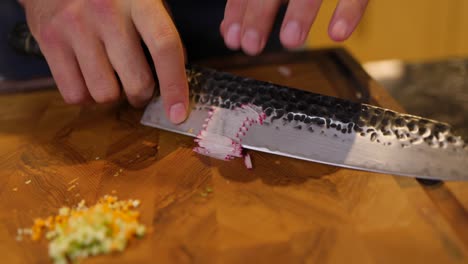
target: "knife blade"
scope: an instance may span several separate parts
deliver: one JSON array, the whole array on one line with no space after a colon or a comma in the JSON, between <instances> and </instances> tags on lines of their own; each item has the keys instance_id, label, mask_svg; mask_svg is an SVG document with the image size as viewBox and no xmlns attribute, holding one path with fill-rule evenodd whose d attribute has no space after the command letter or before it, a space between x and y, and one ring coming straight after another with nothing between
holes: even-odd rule
<instances>
[{"instance_id":1,"label":"knife blade","mask_svg":"<svg viewBox=\"0 0 468 264\"><path fill-rule=\"evenodd\" d=\"M195 66L187 66L187 73L190 90L190 104L191 112L185 122L177 125L173 124L166 118L160 97L155 97L146 108L141 120L144 125L195 137L202 131L210 112L215 108L233 110L246 104L261 109L265 116L262 124L256 123L252 125L242 139L243 148L342 167L381 173L438 180L468 180L468 147L463 138L455 134L449 124L412 115L400 113L379 107L309 92L275 84L242 77L212 69ZM217 115L219 130L230 129L230 114Z\"/></svg>"}]
</instances>

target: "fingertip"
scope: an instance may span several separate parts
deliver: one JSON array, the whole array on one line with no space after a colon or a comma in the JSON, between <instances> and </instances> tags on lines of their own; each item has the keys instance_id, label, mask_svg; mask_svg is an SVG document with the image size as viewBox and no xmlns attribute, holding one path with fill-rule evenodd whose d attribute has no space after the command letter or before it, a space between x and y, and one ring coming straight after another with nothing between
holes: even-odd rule
<instances>
[{"instance_id":1,"label":"fingertip","mask_svg":"<svg viewBox=\"0 0 468 264\"><path fill-rule=\"evenodd\" d=\"M331 25L331 26L329 30L329 35L332 40L337 41L342 41L346 40L349 36L349 27L347 22L343 19L340 19Z\"/></svg>"},{"instance_id":2,"label":"fingertip","mask_svg":"<svg viewBox=\"0 0 468 264\"><path fill-rule=\"evenodd\" d=\"M229 26L224 37L225 43L227 47L233 50L237 50L240 48L241 44L241 39L240 41L241 35L241 27L239 23L233 23L233 24Z\"/></svg>"},{"instance_id":3,"label":"fingertip","mask_svg":"<svg viewBox=\"0 0 468 264\"><path fill-rule=\"evenodd\" d=\"M186 80L185 82L166 84L160 83L161 91L161 96L164 106L165 112L167 117L172 123L177 124L182 122L186 119L189 102L188 84Z\"/></svg>"},{"instance_id":4,"label":"fingertip","mask_svg":"<svg viewBox=\"0 0 468 264\"><path fill-rule=\"evenodd\" d=\"M253 56L258 55L261 51L263 47L261 38L257 30L251 29L247 29L242 36L241 45L244 52L249 55Z\"/></svg>"},{"instance_id":5,"label":"fingertip","mask_svg":"<svg viewBox=\"0 0 468 264\"><path fill-rule=\"evenodd\" d=\"M303 33L300 24L296 21L288 21L280 33L280 39L282 44L287 48L296 48L302 45L304 41L303 38Z\"/></svg>"},{"instance_id":6,"label":"fingertip","mask_svg":"<svg viewBox=\"0 0 468 264\"><path fill-rule=\"evenodd\" d=\"M187 117L187 108L185 104L181 102L179 102L172 105L169 110L169 118L172 123L177 124L182 123Z\"/></svg>"},{"instance_id":7,"label":"fingertip","mask_svg":"<svg viewBox=\"0 0 468 264\"><path fill-rule=\"evenodd\" d=\"M362 19L369 0L358 0L352 1L340 0L338 3L333 15L331 21L329 29L329 35L332 40L337 41L343 41L349 38L353 32L357 27Z\"/></svg>"}]
</instances>

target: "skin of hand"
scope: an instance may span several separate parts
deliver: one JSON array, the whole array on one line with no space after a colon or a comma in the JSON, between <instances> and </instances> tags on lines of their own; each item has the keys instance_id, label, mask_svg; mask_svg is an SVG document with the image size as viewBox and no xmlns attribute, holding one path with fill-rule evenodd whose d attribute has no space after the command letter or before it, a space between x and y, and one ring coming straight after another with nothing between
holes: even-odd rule
<instances>
[{"instance_id":1,"label":"skin of hand","mask_svg":"<svg viewBox=\"0 0 468 264\"><path fill-rule=\"evenodd\" d=\"M188 85L186 79L183 44L162 0L66 0L22 0L31 32L37 41L48 63L59 90L66 102L71 104L98 103L106 103L118 100L123 92L132 106L143 107L152 97L155 87L155 82L141 44L141 39L147 45L156 68L161 94L168 117L173 123L180 123L186 118L188 103ZM124 90L121 91L118 78Z\"/></svg>"},{"instance_id":2,"label":"skin of hand","mask_svg":"<svg viewBox=\"0 0 468 264\"><path fill-rule=\"evenodd\" d=\"M284 2L288 2L286 13L282 23L280 34L280 39L283 45L287 48L296 48L304 44L311 26L317 15L323 0L291 0L287 1L279 0L228 0L226 5L224 17L220 27L220 31L228 48L235 50L241 49L246 53L250 55L258 55L264 48L269 35L276 15L280 6ZM357 26L363 16L369 0L339 0L329 26L329 36L336 41L342 41L348 38Z\"/></svg>"},{"instance_id":3,"label":"skin of hand","mask_svg":"<svg viewBox=\"0 0 468 264\"><path fill-rule=\"evenodd\" d=\"M71 104L80 104L93 102L104 103L116 101L122 95L115 72L122 83L123 91L131 104L136 107L144 106L151 99L155 86L155 82L141 46L141 38L149 49L158 75L160 91L168 117L173 123L180 123L186 118L188 103L188 90L184 62L184 50L178 33L162 0L67 0L19 0L25 8L29 26L47 60L58 87L65 101ZM250 55L260 54L265 45L277 12L283 0L227 0L224 19L219 28L228 48L241 50ZM281 41L286 48L296 48L304 43L308 32L319 10L322 0L290 0L280 33ZM340 0L330 23L329 36L336 41L346 40L358 24L366 8L368 0Z\"/></svg>"}]
</instances>

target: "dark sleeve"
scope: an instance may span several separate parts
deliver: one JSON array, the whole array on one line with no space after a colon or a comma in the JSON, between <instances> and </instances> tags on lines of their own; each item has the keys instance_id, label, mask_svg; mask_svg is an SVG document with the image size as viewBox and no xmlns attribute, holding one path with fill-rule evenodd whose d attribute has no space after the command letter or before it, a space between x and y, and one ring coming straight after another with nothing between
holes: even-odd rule
<instances>
[{"instance_id":1,"label":"dark sleeve","mask_svg":"<svg viewBox=\"0 0 468 264\"><path fill-rule=\"evenodd\" d=\"M23 79L28 79L36 77L50 76L50 73L47 64L44 59L38 57L23 55L17 52L9 45L8 40L9 35L17 23L23 23L26 21L23 9L16 0L1 0L0 3L0 78L7 79L14 79L18 80Z\"/></svg>"}]
</instances>

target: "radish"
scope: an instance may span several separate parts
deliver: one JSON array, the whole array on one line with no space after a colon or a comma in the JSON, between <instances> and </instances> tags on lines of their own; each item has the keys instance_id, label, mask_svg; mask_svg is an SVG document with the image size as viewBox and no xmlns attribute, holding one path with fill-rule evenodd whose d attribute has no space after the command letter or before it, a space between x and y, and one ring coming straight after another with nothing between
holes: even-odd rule
<instances>
[{"instance_id":1,"label":"radish","mask_svg":"<svg viewBox=\"0 0 468 264\"><path fill-rule=\"evenodd\" d=\"M247 169L252 169L253 167L251 159L249 154L246 154L244 157L244 163Z\"/></svg>"},{"instance_id":2,"label":"radish","mask_svg":"<svg viewBox=\"0 0 468 264\"><path fill-rule=\"evenodd\" d=\"M255 124L262 125L266 115L257 107L249 105L244 105L237 108L229 109L214 107L210 110L202 130L195 140L199 145L192 150L200 154L223 160L231 160L237 157L244 157L244 163L248 169L252 169L252 162L249 154L243 155L241 140L249 131L249 127Z\"/></svg>"}]
</instances>

